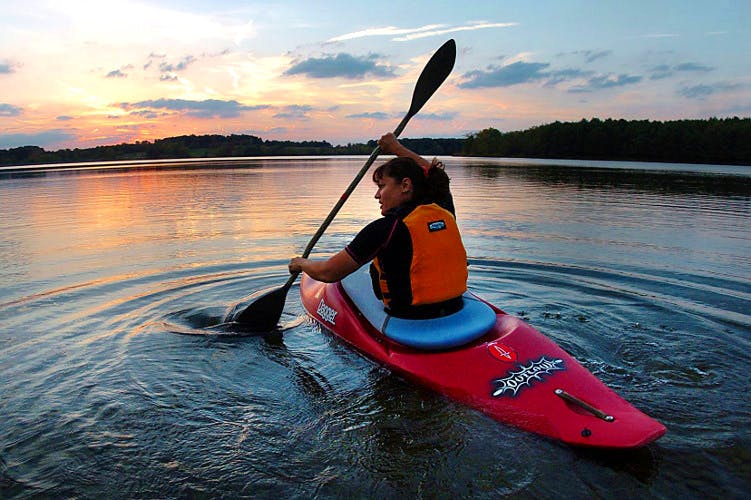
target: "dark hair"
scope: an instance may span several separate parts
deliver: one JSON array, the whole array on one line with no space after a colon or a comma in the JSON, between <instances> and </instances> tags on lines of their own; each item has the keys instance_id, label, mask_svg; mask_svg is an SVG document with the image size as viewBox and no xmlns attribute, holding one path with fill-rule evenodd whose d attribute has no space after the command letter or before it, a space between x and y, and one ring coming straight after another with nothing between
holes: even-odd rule
<instances>
[{"instance_id":1,"label":"dark hair","mask_svg":"<svg viewBox=\"0 0 751 500\"><path fill-rule=\"evenodd\" d=\"M453 213L454 209L452 197L449 186L450 180L443 167L443 163L435 162L426 175L424 169L414 160L407 157L397 157L386 162L375 169L372 178L376 183L384 177L388 176L400 181L405 178L409 178L412 182L413 188L413 201L418 204L436 203Z\"/></svg>"}]
</instances>

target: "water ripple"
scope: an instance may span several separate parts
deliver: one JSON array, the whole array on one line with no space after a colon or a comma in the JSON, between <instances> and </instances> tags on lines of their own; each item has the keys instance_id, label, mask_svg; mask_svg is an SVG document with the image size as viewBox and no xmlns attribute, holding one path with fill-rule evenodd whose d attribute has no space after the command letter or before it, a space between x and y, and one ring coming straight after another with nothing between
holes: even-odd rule
<instances>
[{"instance_id":1,"label":"water ripple","mask_svg":"<svg viewBox=\"0 0 751 500\"><path fill-rule=\"evenodd\" d=\"M492 161L450 159L458 213L470 260L470 289L541 330L626 399L667 425L669 433L654 446L625 455L574 450L517 430L407 382L362 357L306 317L295 286L290 291L279 331L267 337L241 336L221 324L227 309L254 292L285 283L287 258L300 252L351 175L352 161L314 167L316 175L302 165L181 171L56 173L0 181L0 230L0 402L0 497L243 497L446 496L481 498L549 496L740 496L748 490L749 408L744 374L749 370L751 291L748 223L751 206L747 178L703 181L697 174L671 176L523 166L501 168ZM370 185L353 198L315 250L318 257L338 251L374 212ZM301 185L311 186L306 196L297 196Z\"/></svg>"}]
</instances>

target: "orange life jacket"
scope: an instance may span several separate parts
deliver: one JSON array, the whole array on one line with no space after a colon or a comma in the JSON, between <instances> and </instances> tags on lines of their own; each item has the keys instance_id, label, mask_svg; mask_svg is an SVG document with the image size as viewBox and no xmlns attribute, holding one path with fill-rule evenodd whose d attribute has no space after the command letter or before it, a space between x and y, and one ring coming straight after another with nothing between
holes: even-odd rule
<instances>
[{"instance_id":1,"label":"orange life jacket","mask_svg":"<svg viewBox=\"0 0 751 500\"><path fill-rule=\"evenodd\" d=\"M409 271L409 282L412 297L411 306L434 304L456 298L466 291L468 274L466 252L454 216L448 211L435 204L419 205L402 219L410 235L412 246L412 253ZM389 280L388 274L384 277L381 264L377 256L372 262L379 276L379 285L385 305L390 306Z\"/></svg>"}]
</instances>

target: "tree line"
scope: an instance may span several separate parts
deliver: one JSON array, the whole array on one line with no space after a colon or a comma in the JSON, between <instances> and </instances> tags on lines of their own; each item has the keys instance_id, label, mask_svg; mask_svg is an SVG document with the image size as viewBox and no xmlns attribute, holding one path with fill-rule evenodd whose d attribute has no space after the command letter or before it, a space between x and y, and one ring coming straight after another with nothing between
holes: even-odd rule
<instances>
[{"instance_id":1,"label":"tree line","mask_svg":"<svg viewBox=\"0 0 751 500\"><path fill-rule=\"evenodd\" d=\"M735 118L726 119L684 120L663 122L644 120L629 121L597 118L566 123L557 122L532 128L524 131L503 133L493 128L489 128L467 137L462 154L474 156L617 160L652 161L687 163L706 163L751 165L751 118Z\"/></svg>"},{"instance_id":2,"label":"tree line","mask_svg":"<svg viewBox=\"0 0 751 500\"><path fill-rule=\"evenodd\" d=\"M556 122L521 131L502 132L494 128L488 128L463 138L441 138L401 139L404 145L425 156L470 156L657 161L694 163L751 164L751 118L739 118L667 121L594 119L575 122ZM287 141L265 140L252 135L187 135L156 140L81 149L66 149L47 151L37 145L0 150L0 166L128 160L225 157L282 156L369 155L377 145L376 141L335 146L326 141Z\"/></svg>"},{"instance_id":3,"label":"tree line","mask_svg":"<svg viewBox=\"0 0 751 500\"><path fill-rule=\"evenodd\" d=\"M266 140L250 135L187 135L149 141L138 141L132 144L122 144L80 149L63 149L55 151L47 151L37 146L26 146L4 150L0 149L0 166L109 161L140 160L187 158L246 157L271 156L315 156L338 155L370 155L377 145L376 141L335 146L326 141L288 141ZM461 153L464 139L426 139L403 139L402 142L409 148L427 155L455 155Z\"/></svg>"}]
</instances>

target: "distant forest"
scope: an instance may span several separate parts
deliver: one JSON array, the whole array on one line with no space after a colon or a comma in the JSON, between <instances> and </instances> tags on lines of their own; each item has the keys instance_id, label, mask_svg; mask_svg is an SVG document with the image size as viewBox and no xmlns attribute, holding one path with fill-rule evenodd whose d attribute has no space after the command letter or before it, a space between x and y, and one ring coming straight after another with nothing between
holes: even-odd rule
<instances>
[{"instance_id":1,"label":"distant forest","mask_svg":"<svg viewBox=\"0 0 751 500\"><path fill-rule=\"evenodd\" d=\"M463 138L447 139L401 139L404 145L425 156L467 156L656 161L690 163L707 163L751 165L751 118L738 118L670 121L666 122L644 120L632 121L594 118L577 122L556 122L521 131L505 132L489 128ZM0 150L0 166L128 160L225 157L328 155L369 155L376 146L376 141L335 146L325 141L282 141L266 140L250 135L189 135L156 140L83 149L67 149L47 151L37 145Z\"/></svg>"},{"instance_id":2,"label":"distant forest","mask_svg":"<svg viewBox=\"0 0 751 500\"><path fill-rule=\"evenodd\" d=\"M557 122L532 128L524 131L503 133L492 127L468 136L463 147L463 154L474 156L617 160L654 161L685 163L706 163L751 165L751 118L736 118L727 119L685 120L663 122L644 120L637 121L592 119L573 123Z\"/></svg>"}]
</instances>

